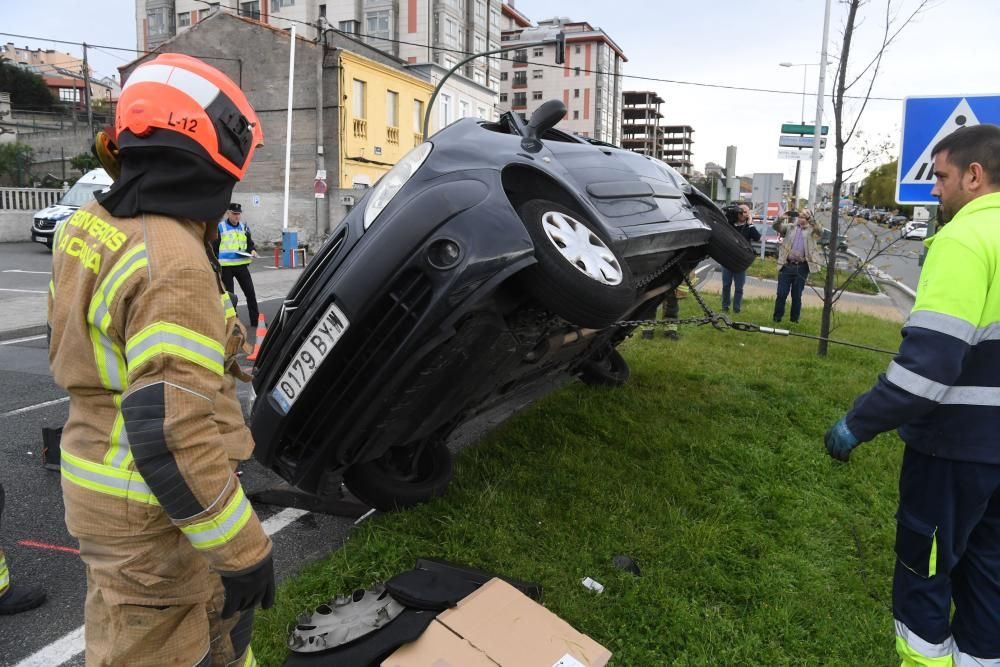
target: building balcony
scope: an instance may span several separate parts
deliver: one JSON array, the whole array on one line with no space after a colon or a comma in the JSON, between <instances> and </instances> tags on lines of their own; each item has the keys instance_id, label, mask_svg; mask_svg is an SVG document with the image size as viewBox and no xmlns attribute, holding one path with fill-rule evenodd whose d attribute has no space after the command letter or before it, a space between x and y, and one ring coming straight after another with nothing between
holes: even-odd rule
<instances>
[{"instance_id":1,"label":"building balcony","mask_svg":"<svg viewBox=\"0 0 1000 667\"><path fill-rule=\"evenodd\" d=\"M399 127L386 127L386 139L387 143L394 144L399 144Z\"/></svg>"},{"instance_id":2,"label":"building balcony","mask_svg":"<svg viewBox=\"0 0 1000 667\"><path fill-rule=\"evenodd\" d=\"M526 82L522 83L513 82L511 86L512 89L525 89L529 86Z\"/></svg>"},{"instance_id":3,"label":"building balcony","mask_svg":"<svg viewBox=\"0 0 1000 667\"><path fill-rule=\"evenodd\" d=\"M424 141L424 137L422 133L413 133L413 146L415 147L420 145Z\"/></svg>"},{"instance_id":4,"label":"building balcony","mask_svg":"<svg viewBox=\"0 0 1000 667\"><path fill-rule=\"evenodd\" d=\"M511 105L511 109L515 111L523 111L527 109L527 107L526 103L524 104L519 104L515 103Z\"/></svg>"},{"instance_id":5,"label":"building balcony","mask_svg":"<svg viewBox=\"0 0 1000 667\"><path fill-rule=\"evenodd\" d=\"M353 131L354 137L359 138L367 138L367 122L365 119L361 119L355 118L353 121Z\"/></svg>"}]
</instances>

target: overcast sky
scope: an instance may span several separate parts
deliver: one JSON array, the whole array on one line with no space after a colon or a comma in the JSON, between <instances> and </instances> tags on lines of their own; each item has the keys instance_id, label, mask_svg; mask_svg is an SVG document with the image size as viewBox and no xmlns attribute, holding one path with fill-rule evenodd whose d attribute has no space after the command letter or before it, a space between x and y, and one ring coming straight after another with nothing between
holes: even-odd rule
<instances>
[{"instance_id":1,"label":"overcast sky","mask_svg":"<svg viewBox=\"0 0 1000 667\"><path fill-rule=\"evenodd\" d=\"M803 67L781 68L779 62L819 63L825 0L713 0L705 3L686 0L516 0L517 9L534 21L561 15L602 28L622 47L628 59L624 71L628 75L692 82L792 91L786 94L730 90L626 78L623 89L655 90L667 101L663 108L667 123L694 126L695 167L702 171L707 160L724 163L727 144L738 146L737 169L740 174L784 171L790 178L796 162L776 158L780 123L801 120ZM1000 94L1000 0L932 0L932 6L907 27L886 54L872 96L895 98L922 95ZM41 2L1 2L0 31L135 49L136 45L133 0L102 0L99 9L86 0L45 0ZM886 0L865 0L848 71L857 74L871 59L881 41ZM902 101L872 101L868 105L861 120L862 142L899 141ZM97 49L90 52L93 69L103 76L130 59L132 54ZM830 55L839 56L846 9L840 0L833 0L830 33ZM805 120L814 119L819 68L808 67ZM1 36L21 46L55 48L79 55L79 47ZM820 182L833 180L833 152L831 148L820 166ZM899 16L909 14L919 0L892 0L892 7ZM834 67L828 69L827 90L832 92ZM825 119L832 123L832 105L828 104ZM808 163L803 163L805 179L808 183ZM860 103L852 106L852 119ZM853 92L864 94L860 84Z\"/></svg>"}]
</instances>

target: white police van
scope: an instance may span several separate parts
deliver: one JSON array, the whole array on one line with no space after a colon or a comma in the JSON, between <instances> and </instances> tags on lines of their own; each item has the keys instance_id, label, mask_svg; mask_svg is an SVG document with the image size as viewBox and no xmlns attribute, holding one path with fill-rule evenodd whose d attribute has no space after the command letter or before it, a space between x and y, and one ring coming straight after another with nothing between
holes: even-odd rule
<instances>
[{"instance_id":1,"label":"white police van","mask_svg":"<svg viewBox=\"0 0 1000 667\"><path fill-rule=\"evenodd\" d=\"M34 216L31 231L31 239L35 242L43 243L51 249L55 230L58 224L67 219L79 208L90 201L95 193L107 190L114 182L104 169L96 169L88 172L79 179L62 197L59 202L38 212Z\"/></svg>"}]
</instances>

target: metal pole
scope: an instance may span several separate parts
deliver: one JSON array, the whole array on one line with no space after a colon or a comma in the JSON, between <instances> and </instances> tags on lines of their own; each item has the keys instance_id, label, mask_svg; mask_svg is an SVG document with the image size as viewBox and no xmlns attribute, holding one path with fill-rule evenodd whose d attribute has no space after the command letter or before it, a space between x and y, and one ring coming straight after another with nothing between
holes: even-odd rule
<instances>
[{"instance_id":1,"label":"metal pole","mask_svg":"<svg viewBox=\"0 0 1000 667\"><path fill-rule=\"evenodd\" d=\"M324 118L323 67L325 58L326 42L326 34L320 25L320 52L318 57L316 74L317 80L316 125L317 144L316 153L316 161L317 171L325 171L324 138ZM316 198L317 207L315 236L316 240L327 231L327 223L329 211L329 202L328 198L320 199Z\"/></svg>"},{"instance_id":2,"label":"metal pole","mask_svg":"<svg viewBox=\"0 0 1000 667\"><path fill-rule=\"evenodd\" d=\"M93 115L91 103L90 84L90 73L88 63L87 44L83 42L83 60L84 96L84 100L86 107L88 121L89 135L91 139L96 135L94 130Z\"/></svg>"},{"instance_id":3,"label":"metal pole","mask_svg":"<svg viewBox=\"0 0 1000 667\"><path fill-rule=\"evenodd\" d=\"M296 34L296 26L292 25L290 29L290 49L287 106L286 142L285 161L284 197L283 210L283 230L287 232L288 226L289 193L290 181L290 158L292 134L292 116L295 50Z\"/></svg>"},{"instance_id":4,"label":"metal pole","mask_svg":"<svg viewBox=\"0 0 1000 667\"><path fill-rule=\"evenodd\" d=\"M807 207L813 209L815 204L818 176L818 168L825 97L825 84L826 66L828 58L828 40L831 6L831 0L826 0L822 42L817 103L817 107L814 128L814 143L812 148L810 186Z\"/></svg>"}]
</instances>

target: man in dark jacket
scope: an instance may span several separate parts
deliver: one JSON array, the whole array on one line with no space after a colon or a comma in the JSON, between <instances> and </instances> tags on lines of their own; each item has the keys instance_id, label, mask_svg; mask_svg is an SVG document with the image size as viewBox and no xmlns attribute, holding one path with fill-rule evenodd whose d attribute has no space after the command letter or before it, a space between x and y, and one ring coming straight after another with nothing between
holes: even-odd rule
<instances>
[{"instance_id":1,"label":"man in dark jacket","mask_svg":"<svg viewBox=\"0 0 1000 667\"><path fill-rule=\"evenodd\" d=\"M733 312L739 313L741 309L746 272L734 272L722 267L722 310L728 313L732 301ZM759 232L751 223L751 213L748 205L742 204L739 208L739 217L734 226L750 243L761 241L761 236ZM732 287L735 287L735 293L732 295Z\"/></svg>"}]
</instances>

